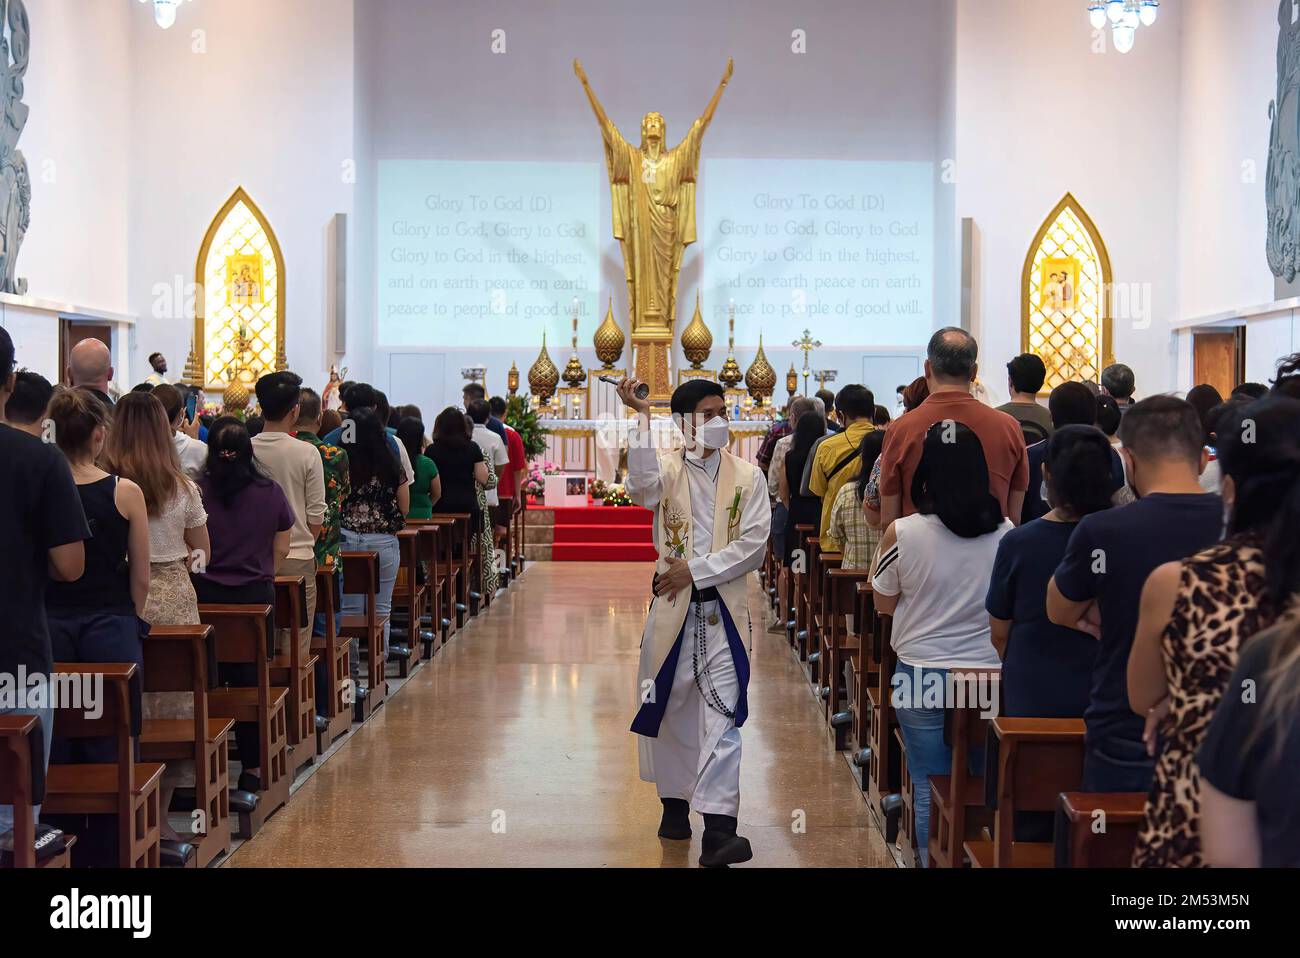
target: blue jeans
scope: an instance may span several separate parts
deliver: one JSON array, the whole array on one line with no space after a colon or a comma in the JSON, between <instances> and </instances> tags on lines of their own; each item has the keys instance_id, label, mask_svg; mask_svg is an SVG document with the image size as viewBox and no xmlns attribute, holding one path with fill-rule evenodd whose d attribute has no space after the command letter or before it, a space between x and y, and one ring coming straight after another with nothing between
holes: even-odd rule
<instances>
[{"instance_id":1,"label":"blue jeans","mask_svg":"<svg viewBox=\"0 0 1300 958\"><path fill-rule=\"evenodd\" d=\"M85 663L134 663L137 667L137 677L130 684L133 733L138 734L142 715L140 676L143 672L143 642L148 633L148 626L135 614L110 614L90 611L79 615L50 615L48 623L54 662ZM83 763L111 763L117 761L117 743L113 736L73 740L61 739L51 753L55 764Z\"/></svg>"},{"instance_id":2,"label":"blue jeans","mask_svg":"<svg viewBox=\"0 0 1300 958\"><path fill-rule=\"evenodd\" d=\"M930 808L929 776L934 775L948 775L951 771L952 760L951 747L944 742L944 708L923 708L901 707L896 697L893 703L905 745L907 768L914 792L915 842L923 866L928 866L928 839ZM941 676L946 688L947 669L915 668L899 660L894 673L895 677L904 676L906 683L901 689L913 688L920 692L922 682L935 680L925 678L933 674Z\"/></svg>"},{"instance_id":3,"label":"blue jeans","mask_svg":"<svg viewBox=\"0 0 1300 958\"><path fill-rule=\"evenodd\" d=\"M52 729L54 717L54 708L20 708L10 709L0 708L0 715L35 715L39 718L44 744L44 756L46 768L48 769L52 739ZM0 805L0 835L13 829L13 807L9 805ZM40 806L35 806L34 811L34 818L39 822Z\"/></svg>"},{"instance_id":4,"label":"blue jeans","mask_svg":"<svg viewBox=\"0 0 1300 958\"><path fill-rule=\"evenodd\" d=\"M1155 758L1147 754L1146 747L1142 742L1115 737L1103 739L1086 738L1083 776L1081 792L1146 792L1150 790L1154 776Z\"/></svg>"},{"instance_id":5,"label":"blue jeans","mask_svg":"<svg viewBox=\"0 0 1300 958\"><path fill-rule=\"evenodd\" d=\"M391 611L393 590L400 562L400 555L397 537L391 534L379 534L357 533L342 527L341 532L341 550L351 552L374 552L378 554L379 584L376 606L377 615L386 617ZM346 593L342 594L341 613L349 615L359 615L364 613L364 598L359 594ZM355 641L351 650L351 667L353 679L359 675L359 654ZM386 661L389 642L389 624L385 621L383 655L381 661Z\"/></svg>"}]
</instances>

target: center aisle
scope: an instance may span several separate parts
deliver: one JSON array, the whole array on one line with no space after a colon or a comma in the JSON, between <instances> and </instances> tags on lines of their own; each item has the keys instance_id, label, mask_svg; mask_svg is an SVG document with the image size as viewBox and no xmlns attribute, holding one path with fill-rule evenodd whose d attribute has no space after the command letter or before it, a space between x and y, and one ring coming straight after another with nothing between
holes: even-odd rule
<instances>
[{"instance_id":1,"label":"center aisle","mask_svg":"<svg viewBox=\"0 0 1300 958\"><path fill-rule=\"evenodd\" d=\"M640 633L648 600L651 565L638 563L532 563L522 578L427 663L296 792L290 804L233 854L229 866L696 866L703 821L693 813L690 843L662 841L655 834L661 809L652 785L638 780L635 739L628 729L633 712ZM889 866L893 864L843 757L834 751L811 693L782 635L766 634L756 620L749 720L743 728L741 832L751 839L757 866ZM762 608L757 581L751 579L751 609Z\"/></svg>"}]
</instances>

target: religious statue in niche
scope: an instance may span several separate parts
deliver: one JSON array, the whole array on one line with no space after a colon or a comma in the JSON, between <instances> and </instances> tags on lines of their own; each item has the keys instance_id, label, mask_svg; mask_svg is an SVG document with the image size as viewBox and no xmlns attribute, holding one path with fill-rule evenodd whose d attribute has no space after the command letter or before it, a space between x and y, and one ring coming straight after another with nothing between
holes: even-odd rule
<instances>
[{"instance_id":1,"label":"religious statue in niche","mask_svg":"<svg viewBox=\"0 0 1300 958\"><path fill-rule=\"evenodd\" d=\"M1069 258L1051 258L1044 261L1041 268L1042 309L1045 314L1068 313L1074 311L1078 282L1079 265L1076 260Z\"/></svg>"},{"instance_id":2,"label":"religious statue in niche","mask_svg":"<svg viewBox=\"0 0 1300 958\"><path fill-rule=\"evenodd\" d=\"M1269 105L1271 125L1266 181L1266 194L1268 230L1266 248L1268 263L1273 274L1288 283L1293 282L1300 271L1300 26L1292 0L1281 0L1278 17L1277 76L1276 98Z\"/></svg>"},{"instance_id":3,"label":"religious statue in niche","mask_svg":"<svg viewBox=\"0 0 1300 958\"><path fill-rule=\"evenodd\" d=\"M238 254L227 257L226 270L226 281L227 303L236 306L244 306L259 305L263 303L263 262L261 256L255 254L247 255Z\"/></svg>"},{"instance_id":4,"label":"religious statue in niche","mask_svg":"<svg viewBox=\"0 0 1300 958\"><path fill-rule=\"evenodd\" d=\"M23 80L29 61L29 23L23 0L0 0L0 89L3 93L4 105L3 128L0 132L0 291L21 294L27 292L27 281L16 277L17 257L30 221L31 182L26 161L17 144L25 126L30 107L23 103Z\"/></svg>"}]
</instances>

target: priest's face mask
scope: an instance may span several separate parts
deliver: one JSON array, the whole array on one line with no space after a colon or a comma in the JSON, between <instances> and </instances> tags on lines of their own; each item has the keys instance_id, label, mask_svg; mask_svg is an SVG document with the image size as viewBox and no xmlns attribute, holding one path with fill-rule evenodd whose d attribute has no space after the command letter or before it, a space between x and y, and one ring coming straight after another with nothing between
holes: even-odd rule
<instances>
[{"instance_id":1,"label":"priest's face mask","mask_svg":"<svg viewBox=\"0 0 1300 958\"><path fill-rule=\"evenodd\" d=\"M729 439L729 430L725 400L718 396L709 396L698 402L694 414L674 415L674 419L683 435L687 449L698 454L704 454L712 450L725 448Z\"/></svg>"}]
</instances>

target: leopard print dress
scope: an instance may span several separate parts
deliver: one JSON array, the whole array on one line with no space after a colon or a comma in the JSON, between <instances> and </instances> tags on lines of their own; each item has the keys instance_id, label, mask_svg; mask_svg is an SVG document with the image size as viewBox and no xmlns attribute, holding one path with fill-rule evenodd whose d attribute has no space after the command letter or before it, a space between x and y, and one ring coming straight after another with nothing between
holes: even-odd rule
<instances>
[{"instance_id":1,"label":"leopard print dress","mask_svg":"<svg viewBox=\"0 0 1300 958\"><path fill-rule=\"evenodd\" d=\"M1274 623L1276 616L1264 596L1264 568L1261 550L1249 540L1229 539L1184 560L1171 620L1160 639L1171 708L1160 730L1162 747L1134 853L1134 867L1203 867L1199 832L1200 780L1194 758L1235 667L1240 643Z\"/></svg>"}]
</instances>

